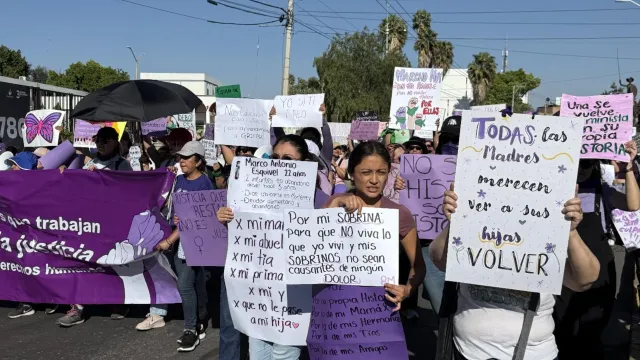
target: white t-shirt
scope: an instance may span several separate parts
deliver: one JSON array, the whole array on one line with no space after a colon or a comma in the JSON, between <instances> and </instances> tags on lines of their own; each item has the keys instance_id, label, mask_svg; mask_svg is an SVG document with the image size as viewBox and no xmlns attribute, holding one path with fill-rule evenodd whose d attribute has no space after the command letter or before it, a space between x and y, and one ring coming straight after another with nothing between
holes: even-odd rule
<instances>
[{"instance_id":1,"label":"white t-shirt","mask_svg":"<svg viewBox=\"0 0 640 360\"><path fill-rule=\"evenodd\" d=\"M483 360L494 358L501 360L507 360L512 358L523 326L524 316L529 303L530 293L521 291L495 288L466 284L461 284L458 299L458 308L454 318L454 342L459 352L466 358L470 360ZM555 300L552 294L541 294L538 312L534 317L524 360L552 360L557 357L558 352L553 333L555 325L552 316Z\"/></svg>"}]
</instances>

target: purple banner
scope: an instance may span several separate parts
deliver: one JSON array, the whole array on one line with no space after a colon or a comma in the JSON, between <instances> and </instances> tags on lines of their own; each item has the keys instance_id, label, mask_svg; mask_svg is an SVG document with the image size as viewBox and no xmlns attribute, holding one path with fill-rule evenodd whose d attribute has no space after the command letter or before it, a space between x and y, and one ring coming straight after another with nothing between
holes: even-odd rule
<instances>
[{"instance_id":1,"label":"purple banner","mask_svg":"<svg viewBox=\"0 0 640 360\"><path fill-rule=\"evenodd\" d=\"M456 163L456 156L444 155L403 155L401 159L400 174L405 181L406 190L400 191L400 204L405 205L412 213L416 221L419 239L433 239L449 224L444 215L443 206L444 191L448 190L455 177Z\"/></svg>"},{"instance_id":2,"label":"purple banner","mask_svg":"<svg viewBox=\"0 0 640 360\"><path fill-rule=\"evenodd\" d=\"M141 127L142 135L146 136L159 137L165 136L167 133L167 118L161 118L147 122L142 122Z\"/></svg>"},{"instance_id":3,"label":"purple banner","mask_svg":"<svg viewBox=\"0 0 640 360\"><path fill-rule=\"evenodd\" d=\"M403 327L399 313L392 313L393 305L385 301L385 291L383 287L337 286L339 285L323 287L315 285L314 290L312 312L307 339L310 360L348 359L353 360L371 360L408 359L408 354Z\"/></svg>"},{"instance_id":4,"label":"purple banner","mask_svg":"<svg viewBox=\"0 0 640 360\"><path fill-rule=\"evenodd\" d=\"M378 139L379 121L366 121L354 120L351 125L350 134L350 138L353 140L359 140L363 141L374 140Z\"/></svg>"},{"instance_id":5,"label":"purple banner","mask_svg":"<svg viewBox=\"0 0 640 360\"><path fill-rule=\"evenodd\" d=\"M158 206L163 192L173 180L174 175L166 171L144 172L131 172L68 170L62 172L54 170L4 172L0 180L0 282L6 285L0 293L0 300L39 303L70 304L135 304L180 303L174 276L165 257L155 252L155 246L171 232L170 225L162 218Z\"/></svg>"},{"instance_id":6,"label":"purple banner","mask_svg":"<svg viewBox=\"0 0 640 360\"><path fill-rule=\"evenodd\" d=\"M218 209L226 205L226 196L227 190L207 190L209 191L185 192L173 194L173 204L175 212L179 219L180 240L189 266L224 266L226 257L227 243L227 228L218 221L216 214Z\"/></svg>"}]
</instances>

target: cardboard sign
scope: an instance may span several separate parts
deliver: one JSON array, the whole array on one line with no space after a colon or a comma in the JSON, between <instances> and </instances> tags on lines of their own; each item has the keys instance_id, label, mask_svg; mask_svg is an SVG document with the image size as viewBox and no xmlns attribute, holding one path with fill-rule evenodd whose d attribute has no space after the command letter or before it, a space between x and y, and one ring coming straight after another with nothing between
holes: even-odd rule
<instances>
[{"instance_id":1,"label":"cardboard sign","mask_svg":"<svg viewBox=\"0 0 640 360\"><path fill-rule=\"evenodd\" d=\"M563 94L560 115L564 117L574 117L586 119L584 123L583 145L581 151L581 158L590 159L604 159L629 162L629 157L624 148L624 144L632 139L633 133L633 94L606 95L581 97Z\"/></svg>"},{"instance_id":2,"label":"cardboard sign","mask_svg":"<svg viewBox=\"0 0 640 360\"><path fill-rule=\"evenodd\" d=\"M559 294L562 288L570 225L562 213L563 205L575 195L575 181L578 168L583 119L546 116L536 116L534 121L528 115L516 114L506 119L495 113L463 111L456 173L465 175L456 177L455 191L458 196L458 208L452 219L449 238L446 280L471 284L533 292Z\"/></svg>"},{"instance_id":3,"label":"cardboard sign","mask_svg":"<svg viewBox=\"0 0 640 360\"><path fill-rule=\"evenodd\" d=\"M215 94L216 98L241 98L241 92L240 85L230 85L226 86L217 86L215 89Z\"/></svg>"},{"instance_id":4,"label":"cardboard sign","mask_svg":"<svg viewBox=\"0 0 640 360\"><path fill-rule=\"evenodd\" d=\"M379 209L369 208L363 209L361 214L348 214L343 208L307 210L284 210L284 241L286 245L287 265L286 278L288 284L341 284L367 286L379 286L389 283L397 284L399 251L398 241L399 233L399 214L397 209Z\"/></svg>"},{"instance_id":5,"label":"cardboard sign","mask_svg":"<svg viewBox=\"0 0 640 360\"><path fill-rule=\"evenodd\" d=\"M377 112L375 111L358 111L360 112L356 112L356 120L359 121L379 121L379 117Z\"/></svg>"},{"instance_id":6,"label":"cardboard sign","mask_svg":"<svg viewBox=\"0 0 640 360\"><path fill-rule=\"evenodd\" d=\"M312 305L311 294L311 286L299 285L295 286L287 285L285 279L285 255L282 237L283 222L281 215L235 212L233 221L229 225L229 236L224 275L231 314L234 326L237 330L251 337L284 345L305 345Z\"/></svg>"},{"instance_id":7,"label":"cardboard sign","mask_svg":"<svg viewBox=\"0 0 640 360\"><path fill-rule=\"evenodd\" d=\"M419 239L434 239L448 224L443 208L443 202L444 192L449 189L455 178L456 162L456 156L442 155L403 155L401 158L400 173L405 182L406 189L400 191L400 203L408 208L412 213L416 222Z\"/></svg>"},{"instance_id":8,"label":"cardboard sign","mask_svg":"<svg viewBox=\"0 0 640 360\"><path fill-rule=\"evenodd\" d=\"M355 120L351 123L350 132L350 138L353 140L365 141L374 140L378 140L379 122L377 121L365 121Z\"/></svg>"},{"instance_id":9,"label":"cardboard sign","mask_svg":"<svg viewBox=\"0 0 640 360\"><path fill-rule=\"evenodd\" d=\"M432 132L436 130L436 120L440 118L440 111L439 106L443 75L443 69L404 68L396 67L394 73L392 99L391 99L389 127L395 129L407 129L428 132Z\"/></svg>"},{"instance_id":10,"label":"cardboard sign","mask_svg":"<svg viewBox=\"0 0 640 360\"><path fill-rule=\"evenodd\" d=\"M236 211L257 212L267 213L280 212L285 209L313 209L318 164L313 162L261 159L237 156L233 159L228 188L228 206Z\"/></svg>"},{"instance_id":11,"label":"cardboard sign","mask_svg":"<svg viewBox=\"0 0 640 360\"><path fill-rule=\"evenodd\" d=\"M276 115L272 116L272 127L314 127L318 128L322 127L322 118L323 114L320 110L320 106L324 103L324 94L309 94L305 95L276 96L273 105L276 110Z\"/></svg>"},{"instance_id":12,"label":"cardboard sign","mask_svg":"<svg viewBox=\"0 0 640 360\"><path fill-rule=\"evenodd\" d=\"M266 100L242 99L219 99L217 102L217 112L215 124L215 144L220 145L247 146L257 148L266 145L270 145L270 136L269 113L271 106L271 102Z\"/></svg>"}]
</instances>

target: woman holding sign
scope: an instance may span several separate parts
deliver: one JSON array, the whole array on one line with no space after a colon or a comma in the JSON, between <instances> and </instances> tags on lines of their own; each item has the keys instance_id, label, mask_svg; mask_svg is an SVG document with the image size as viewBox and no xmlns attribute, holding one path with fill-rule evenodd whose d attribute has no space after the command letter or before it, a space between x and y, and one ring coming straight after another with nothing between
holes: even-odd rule
<instances>
[{"instance_id":1,"label":"woman holding sign","mask_svg":"<svg viewBox=\"0 0 640 360\"><path fill-rule=\"evenodd\" d=\"M251 360L295 360L299 359L301 352L301 347L285 345L268 342L257 338L249 337L249 352ZM273 148L271 159L278 160L301 161L313 161L313 157L309 150L307 142L301 137L297 135L286 135L278 139ZM221 207L216 214L218 219L222 224L227 224L233 220L234 216L233 210L228 207ZM318 190L315 195L318 196Z\"/></svg>"},{"instance_id":2,"label":"woman holding sign","mask_svg":"<svg viewBox=\"0 0 640 360\"><path fill-rule=\"evenodd\" d=\"M552 315L555 302L554 296L550 294L540 294L465 284L446 283L444 305L448 304L447 308L451 309L452 304L446 303L453 300L457 307L449 320L442 321L439 342L437 358L449 360L484 359L552 360L557 359L558 349L554 336L554 322ZM562 212L567 220L571 222L568 246L568 256L564 272L563 285L579 293L586 290L597 280L600 267L599 262L583 241L577 230L578 226L583 221L583 211L580 200L577 196L565 203ZM446 270L449 233L448 225L430 245L430 255L433 261L442 271ZM451 190L445 192L444 203L444 212L449 222L458 205L458 197L451 185ZM454 299L449 298L447 289L453 289ZM454 353L444 354L448 350Z\"/></svg>"},{"instance_id":3,"label":"woman holding sign","mask_svg":"<svg viewBox=\"0 0 640 360\"><path fill-rule=\"evenodd\" d=\"M332 208L343 207L348 212L360 211L365 207L399 209L399 240L411 264L411 268L407 284L403 285L385 284L386 298L396 305L394 311L400 310L402 301L407 298L418 289L425 276L425 264L417 237L416 225L411 212L405 206L397 204L382 195L391 167L391 157L383 144L371 141L360 143L351 153L347 170L355 188L347 194L337 194L328 199L323 208Z\"/></svg>"}]
</instances>

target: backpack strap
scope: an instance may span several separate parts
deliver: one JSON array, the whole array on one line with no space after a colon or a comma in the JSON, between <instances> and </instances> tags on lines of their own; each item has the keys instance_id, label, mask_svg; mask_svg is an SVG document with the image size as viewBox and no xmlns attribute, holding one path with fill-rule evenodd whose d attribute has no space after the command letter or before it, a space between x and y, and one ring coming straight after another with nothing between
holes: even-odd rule
<instances>
[{"instance_id":1,"label":"backpack strap","mask_svg":"<svg viewBox=\"0 0 640 360\"><path fill-rule=\"evenodd\" d=\"M522 329L517 343L514 351L513 360L523 360L524 358L533 321L535 315L536 315L540 301L540 293L532 293L529 300L528 308L525 314Z\"/></svg>"}]
</instances>

